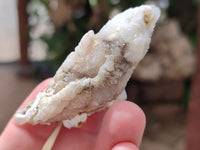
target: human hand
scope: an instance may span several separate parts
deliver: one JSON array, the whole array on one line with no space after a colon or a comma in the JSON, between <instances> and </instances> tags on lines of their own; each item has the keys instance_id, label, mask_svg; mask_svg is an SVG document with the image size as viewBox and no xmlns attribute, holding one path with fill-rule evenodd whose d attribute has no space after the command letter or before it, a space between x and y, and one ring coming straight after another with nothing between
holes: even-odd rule
<instances>
[{"instance_id":1,"label":"human hand","mask_svg":"<svg viewBox=\"0 0 200 150\"><path fill-rule=\"evenodd\" d=\"M106 112L102 112L96 113L88 118L88 120L83 124L81 128L74 128L70 130L62 126L59 134L54 144L53 149L60 150L139 150L139 146L141 142L142 137L145 126L145 116L143 112L136 104L126 101L122 101L115 104L109 108ZM50 125L32 125L28 124L22 125L18 125L12 117L2 134L0 138L0 149L5 150L11 150L15 149L24 150L37 150L41 149L46 141L58 124L59 123L53 123ZM43 91L47 86L50 80L51 79L47 79L37 86L20 107L22 107L30 101L34 99L38 92Z\"/></svg>"}]
</instances>

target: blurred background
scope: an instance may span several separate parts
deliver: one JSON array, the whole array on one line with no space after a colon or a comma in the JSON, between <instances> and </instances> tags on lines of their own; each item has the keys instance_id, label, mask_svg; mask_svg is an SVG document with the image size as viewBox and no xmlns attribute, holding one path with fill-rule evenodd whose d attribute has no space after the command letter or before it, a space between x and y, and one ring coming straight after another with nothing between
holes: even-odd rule
<instances>
[{"instance_id":1,"label":"blurred background","mask_svg":"<svg viewBox=\"0 0 200 150\"><path fill-rule=\"evenodd\" d=\"M200 46L198 46L198 33L197 28L198 20L198 6L200 6L198 0L154 0L150 1L144 0L64 0L7 0L5 1L0 1L0 102L0 133L20 104L39 82L46 78L53 76L60 65L66 57L74 48L80 40L83 34L92 29L96 32L111 18L118 13L130 7L134 7L145 3L158 5L161 8L162 14L153 35L151 45L148 53L138 66L127 86L128 99L138 104L144 111L147 117L147 124L143 141L141 146L141 150L200 150L200 108L200 71L199 67L200 53Z\"/></svg>"}]
</instances>

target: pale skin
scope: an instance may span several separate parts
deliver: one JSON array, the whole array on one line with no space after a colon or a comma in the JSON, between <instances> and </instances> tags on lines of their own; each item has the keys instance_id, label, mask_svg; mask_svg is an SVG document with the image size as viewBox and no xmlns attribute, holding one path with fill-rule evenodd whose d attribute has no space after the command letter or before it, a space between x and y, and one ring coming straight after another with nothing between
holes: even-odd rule
<instances>
[{"instance_id":1,"label":"pale skin","mask_svg":"<svg viewBox=\"0 0 200 150\"><path fill-rule=\"evenodd\" d=\"M96 113L88 118L87 122L83 124L81 128L73 129L68 129L62 126L59 134L52 149L61 150L124 150L139 150L139 148L142 138L146 122L144 113L136 104L126 101L122 101L117 103L110 107L107 111ZM22 125L18 125L12 117L1 135L0 140L0 149L5 150L11 150L15 149L26 150L40 150L46 141L58 124L59 123L53 123L50 125L32 125L28 124ZM38 92L43 91L46 87L50 80L49 78L38 85L26 99L20 107L21 108L30 101L34 99Z\"/></svg>"}]
</instances>

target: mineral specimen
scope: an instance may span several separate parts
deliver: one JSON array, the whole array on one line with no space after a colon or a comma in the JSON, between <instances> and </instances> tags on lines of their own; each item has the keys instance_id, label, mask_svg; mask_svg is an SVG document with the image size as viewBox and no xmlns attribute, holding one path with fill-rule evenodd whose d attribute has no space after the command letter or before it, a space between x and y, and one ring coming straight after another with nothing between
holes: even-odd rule
<instances>
[{"instance_id":1,"label":"mineral specimen","mask_svg":"<svg viewBox=\"0 0 200 150\"><path fill-rule=\"evenodd\" d=\"M90 31L84 35L74 52L69 55L60 67L46 89L42 92L38 94L36 98L21 110L17 111L15 115L16 121L20 124L28 123L35 124L45 124L57 121L63 121L63 123L67 128L78 127L81 123L86 121L87 117L95 112L100 111L108 107L117 101L126 99L125 87L132 74L134 69L147 52L155 24L159 17L160 13L159 9L155 6L151 5L144 5L135 8L131 8L117 15L112 19L96 34L92 31Z\"/></svg>"}]
</instances>

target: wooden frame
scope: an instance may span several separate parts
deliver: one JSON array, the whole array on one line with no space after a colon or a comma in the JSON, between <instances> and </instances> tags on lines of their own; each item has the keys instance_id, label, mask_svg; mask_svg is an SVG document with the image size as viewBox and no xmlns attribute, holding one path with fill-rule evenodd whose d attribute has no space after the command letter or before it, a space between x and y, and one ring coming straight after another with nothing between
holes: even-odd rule
<instances>
[{"instance_id":1,"label":"wooden frame","mask_svg":"<svg viewBox=\"0 0 200 150\"><path fill-rule=\"evenodd\" d=\"M17 0L18 12L18 17L19 31L19 35L20 51L20 61L19 61L21 65L27 65L29 63L28 56L28 46L29 40L28 31L29 33L28 19L27 8L28 0Z\"/></svg>"}]
</instances>

